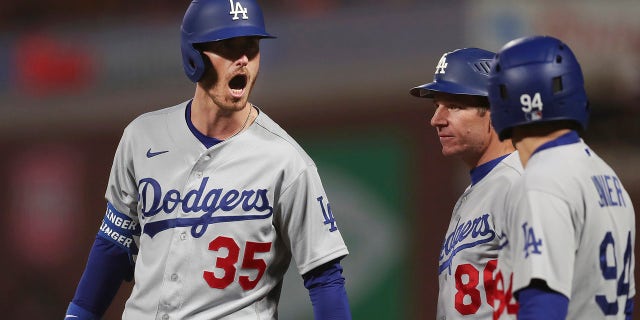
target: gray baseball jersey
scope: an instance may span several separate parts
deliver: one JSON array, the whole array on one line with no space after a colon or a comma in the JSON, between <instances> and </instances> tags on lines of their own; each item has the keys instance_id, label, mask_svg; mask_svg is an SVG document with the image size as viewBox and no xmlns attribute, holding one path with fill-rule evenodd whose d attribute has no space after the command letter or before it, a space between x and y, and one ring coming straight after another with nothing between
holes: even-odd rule
<instances>
[{"instance_id":1,"label":"gray baseball jersey","mask_svg":"<svg viewBox=\"0 0 640 320\"><path fill-rule=\"evenodd\" d=\"M278 302L283 276L293 256L299 273L303 274L325 263L349 254L337 226L314 162L288 134L261 111L252 126L241 133L208 149L194 137L185 120L186 103L142 115L127 126L117 149L106 193L108 208L101 230L135 255L135 282L131 296L126 303L122 319L208 319L276 319Z\"/></svg>"},{"instance_id":2,"label":"gray baseball jersey","mask_svg":"<svg viewBox=\"0 0 640 320\"><path fill-rule=\"evenodd\" d=\"M495 279L501 275L497 269L497 260L502 232L496 221L501 221L505 210L507 192L522 172L522 166L516 151L497 163L487 163L482 166L495 166L475 169L476 170L490 170L486 175L466 189L455 205L439 258L439 292L437 312L437 319L493 319L493 306L496 295L500 294L493 284Z\"/></svg>"},{"instance_id":3,"label":"gray baseball jersey","mask_svg":"<svg viewBox=\"0 0 640 320\"><path fill-rule=\"evenodd\" d=\"M511 285L514 292L527 286L533 278L545 280L550 288L564 295L570 299L567 319L624 319L625 304L635 295L634 264L635 214L630 198L615 172L574 133L575 142L541 150L534 153L527 163L522 179L516 185L509 196L510 201L506 221L508 244L500 255L499 266L504 274L513 272Z\"/></svg>"}]
</instances>

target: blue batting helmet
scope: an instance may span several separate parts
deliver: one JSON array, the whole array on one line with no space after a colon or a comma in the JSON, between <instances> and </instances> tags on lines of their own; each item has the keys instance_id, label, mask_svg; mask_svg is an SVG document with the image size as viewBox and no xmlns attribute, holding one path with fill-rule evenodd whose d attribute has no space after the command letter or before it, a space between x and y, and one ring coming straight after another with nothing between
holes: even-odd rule
<instances>
[{"instance_id":1,"label":"blue batting helmet","mask_svg":"<svg viewBox=\"0 0 640 320\"><path fill-rule=\"evenodd\" d=\"M582 131L586 129L589 116L589 107L581 68L575 56L569 47L558 39L548 36L535 36L516 39L509 42L497 53L493 61L489 79L489 97L492 123L501 140L510 138L513 127L535 123L568 120L577 123Z\"/></svg>"},{"instance_id":2,"label":"blue batting helmet","mask_svg":"<svg viewBox=\"0 0 640 320\"><path fill-rule=\"evenodd\" d=\"M443 54L435 68L435 73L433 82L428 83L415 87L410 90L410 94L419 97L433 98L433 92L441 92L453 94L471 95L478 96L488 96L487 83L491 60L495 54L489 51L477 48L464 48Z\"/></svg>"},{"instance_id":3,"label":"blue batting helmet","mask_svg":"<svg viewBox=\"0 0 640 320\"><path fill-rule=\"evenodd\" d=\"M205 62L201 52L193 45L197 44L222 40L236 37L249 36L255 36L263 38L275 38L266 31L262 11L256 0L193 0L187 9L181 27L181 47L184 71L189 79L194 82L199 81L205 71Z\"/></svg>"}]
</instances>

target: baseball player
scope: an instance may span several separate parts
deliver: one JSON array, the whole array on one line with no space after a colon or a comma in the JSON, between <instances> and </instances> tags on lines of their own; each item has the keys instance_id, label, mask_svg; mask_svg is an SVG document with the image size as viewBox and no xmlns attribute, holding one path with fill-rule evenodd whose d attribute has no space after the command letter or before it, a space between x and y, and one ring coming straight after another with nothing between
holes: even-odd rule
<instances>
[{"instance_id":1,"label":"baseball player","mask_svg":"<svg viewBox=\"0 0 640 320\"><path fill-rule=\"evenodd\" d=\"M432 99L436 111L429 122L436 130L440 140L443 155L460 158L470 170L471 183L457 201L453 210L449 227L445 235L439 258L439 293L436 319L493 319L495 300L505 294L501 288L495 286L495 280L502 276L496 267L502 231L496 223L504 213L505 195L515 180L521 175L522 169L517 153L509 141L500 141L491 124L487 88L489 64L495 53L476 48L465 48L445 53L436 65L434 81L414 88L409 92L414 96ZM500 313L515 313L517 306L503 307Z\"/></svg>"},{"instance_id":2,"label":"baseball player","mask_svg":"<svg viewBox=\"0 0 640 320\"><path fill-rule=\"evenodd\" d=\"M106 192L106 212L74 297L68 308L65 319L98 319L104 313L123 280L134 281L132 293L126 303L122 319L169 319L277 319L277 307L284 274L293 258L308 290L316 319L351 319L340 261L348 253L314 163L295 141L259 108L247 101L259 71L260 56L259 41L263 38L274 38L265 29L262 12L255 0L193 0L187 10L182 23L181 47L185 73L196 85L194 97L178 105L141 115L126 127L116 152Z\"/></svg>"},{"instance_id":3,"label":"baseball player","mask_svg":"<svg viewBox=\"0 0 640 320\"><path fill-rule=\"evenodd\" d=\"M619 177L580 137L579 133L587 128L589 107L580 65L570 48L558 39L547 36L533 36L514 40L506 44L496 55L490 72L489 95L492 122L501 139L512 139L525 169L522 178L517 182L509 196L505 227L508 243L500 254L499 265L504 274L513 272L511 287L519 302L518 319L630 319L633 307L632 298L635 294L634 274L635 216L632 202Z\"/></svg>"}]
</instances>

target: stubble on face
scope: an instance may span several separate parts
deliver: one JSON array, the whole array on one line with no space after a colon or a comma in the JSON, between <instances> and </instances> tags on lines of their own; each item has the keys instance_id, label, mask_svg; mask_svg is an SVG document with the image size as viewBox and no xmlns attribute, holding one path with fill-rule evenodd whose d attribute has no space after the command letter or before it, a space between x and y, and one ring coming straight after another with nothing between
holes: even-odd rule
<instances>
[{"instance_id":1,"label":"stubble on face","mask_svg":"<svg viewBox=\"0 0 640 320\"><path fill-rule=\"evenodd\" d=\"M222 110L235 111L242 110L248 102L250 93L254 86L257 74L252 76L248 72L241 76L237 75L236 77L245 77L245 80L243 80L246 84L242 86L242 93L238 95L230 93L230 91L235 90L230 86L231 80L235 77L228 76L214 83L208 91L213 102Z\"/></svg>"},{"instance_id":2,"label":"stubble on face","mask_svg":"<svg viewBox=\"0 0 640 320\"><path fill-rule=\"evenodd\" d=\"M201 82L202 87L206 92L212 102L222 111L226 111L230 113L243 109L248 103L249 96L255 84L259 70L260 55L259 54L258 39L254 39L249 37L243 38L228 39L209 45L203 53L210 63Z\"/></svg>"},{"instance_id":3,"label":"stubble on face","mask_svg":"<svg viewBox=\"0 0 640 320\"><path fill-rule=\"evenodd\" d=\"M437 108L431 123L437 130L442 149L442 155L449 157L454 156L463 159L466 163L471 163L482 155L486 149L490 132L490 126L489 115L476 97L440 93L435 96L434 103Z\"/></svg>"}]
</instances>

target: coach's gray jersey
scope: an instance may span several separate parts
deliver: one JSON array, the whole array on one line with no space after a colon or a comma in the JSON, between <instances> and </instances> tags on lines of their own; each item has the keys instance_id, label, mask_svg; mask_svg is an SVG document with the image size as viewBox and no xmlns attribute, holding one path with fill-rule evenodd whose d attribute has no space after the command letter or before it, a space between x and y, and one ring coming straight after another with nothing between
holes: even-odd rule
<instances>
[{"instance_id":1,"label":"coach's gray jersey","mask_svg":"<svg viewBox=\"0 0 640 320\"><path fill-rule=\"evenodd\" d=\"M625 304L635 295L634 266L635 216L630 197L615 172L581 140L579 142L545 149L534 153L529 160L521 181L514 187L506 220L509 244L505 248L505 255L500 254L499 266L503 272L513 272L513 291L527 287L532 279L542 279L554 290L564 295L570 299L567 319L624 319Z\"/></svg>"},{"instance_id":2,"label":"coach's gray jersey","mask_svg":"<svg viewBox=\"0 0 640 320\"><path fill-rule=\"evenodd\" d=\"M488 174L475 184L468 187L458 200L453 211L450 224L446 234L439 258L439 293L437 313L437 319L492 319L495 300L501 289L494 286L494 280L502 276L496 268L502 230L496 222L502 221L506 203L505 195L522 172L522 166L516 151L498 163Z\"/></svg>"},{"instance_id":3,"label":"coach's gray jersey","mask_svg":"<svg viewBox=\"0 0 640 320\"><path fill-rule=\"evenodd\" d=\"M135 263L135 284L123 314L123 319L189 319L194 320L227 319L277 319L276 309L283 277L293 255L299 273L303 274L327 262L349 254L339 232L315 165L311 159L290 136L261 111L252 126L239 134L208 149L192 134L185 120L186 102L173 107L144 114L133 121L125 130L116 153L106 193L108 204L130 225L139 225L138 233L133 240L139 251Z\"/></svg>"}]
</instances>

